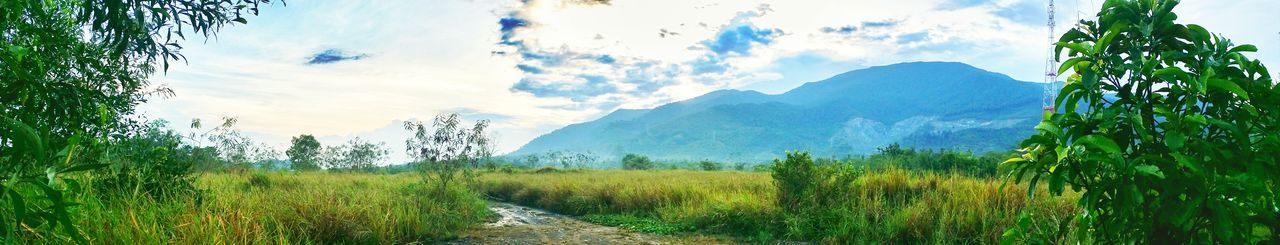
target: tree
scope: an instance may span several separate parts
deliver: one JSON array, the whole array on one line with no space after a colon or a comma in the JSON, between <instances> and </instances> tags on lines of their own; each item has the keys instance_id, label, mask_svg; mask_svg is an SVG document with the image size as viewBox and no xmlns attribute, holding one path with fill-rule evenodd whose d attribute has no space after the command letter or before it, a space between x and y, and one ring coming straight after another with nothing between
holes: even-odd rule
<instances>
[{"instance_id":1,"label":"tree","mask_svg":"<svg viewBox=\"0 0 1280 245\"><path fill-rule=\"evenodd\" d=\"M375 170L380 162L384 161L391 151L385 147L385 143L379 143L375 144L356 137L342 145L326 148L322 162L325 168L334 171L371 171Z\"/></svg>"},{"instance_id":2,"label":"tree","mask_svg":"<svg viewBox=\"0 0 1280 245\"><path fill-rule=\"evenodd\" d=\"M1085 21L1062 36L1055 49L1068 57L1058 72L1073 71L1055 101L1058 111L1046 114L1044 121L1034 128L1038 132L1022 143L1021 155L1005 161L1011 167L1010 178L1018 182L1029 176L1032 187L1044 180L1051 194L1060 195L1067 186L1082 193L1079 203L1084 210L1078 218L1079 231L1101 243L1275 243L1280 235L1280 189L1280 165L1280 92L1265 66L1244 54L1256 51L1253 45L1239 45L1198 25L1175 24L1177 0L1129 1L1112 0L1105 3L1096 21ZM1028 188L1029 196L1036 188Z\"/></svg>"},{"instance_id":3,"label":"tree","mask_svg":"<svg viewBox=\"0 0 1280 245\"><path fill-rule=\"evenodd\" d=\"M291 162L291 169L298 171L303 171L318 170L320 167L318 161L322 148L320 143L311 135L305 134L291 138L291 147L285 151Z\"/></svg>"},{"instance_id":4,"label":"tree","mask_svg":"<svg viewBox=\"0 0 1280 245\"><path fill-rule=\"evenodd\" d=\"M278 159L279 152L269 146L255 141L233 127L237 120L233 117L223 117L224 123L202 135L211 141L223 163L222 170L228 170L234 172L242 172L248 170L255 164Z\"/></svg>"},{"instance_id":5,"label":"tree","mask_svg":"<svg viewBox=\"0 0 1280 245\"><path fill-rule=\"evenodd\" d=\"M723 168L722 164L714 161L708 160L703 160L699 162L699 164L700 168L705 171L717 171L722 169Z\"/></svg>"},{"instance_id":6,"label":"tree","mask_svg":"<svg viewBox=\"0 0 1280 245\"><path fill-rule=\"evenodd\" d=\"M170 96L173 92L163 87L150 87L147 78L158 69L166 69L172 61L182 60L180 43L189 35L212 35L226 24L247 22L242 16L258 14L258 6L268 0L157 0L151 1L125 0L51 0L47 1L13 0L0 3L0 82L0 144L0 202L13 204L4 206L0 221L3 238L12 238L19 232L38 232L33 236L53 236L55 229L79 243L85 242L74 227L62 196L66 188L61 182L63 175L79 171L98 169L107 165L98 161L114 140L108 136L124 134L145 126L130 117L136 105L153 96Z\"/></svg>"},{"instance_id":7,"label":"tree","mask_svg":"<svg viewBox=\"0 0 1280 245\"><path fill-rule=\"evenodd\" d=\"M635 154L626 154L622 159L622 165L624 169L631 170L645 170L652 169L655 165L647 156Z\"/></svg>"},{"instance_id":8,"label":"tree","mask_svg":"<svg viewBox=\"0 0 1280 245\"><path fill-rule=\"evenodd\" d=\"M460 177L467 181L472 179L472 170L478 167L478 163L492 156L492 148L490 144L490 139L485 130L488 126L488 120L476 121L471 128L463 127L459 115L452 113L437 115L430 126L419 122L405 122L405 129L411 132L411 137L406 140L406 150L411 158L415 160L412 164L422 171L427 181L436 183L438 187L445 188L455 179Z\"/></svg>"}]
</instances>

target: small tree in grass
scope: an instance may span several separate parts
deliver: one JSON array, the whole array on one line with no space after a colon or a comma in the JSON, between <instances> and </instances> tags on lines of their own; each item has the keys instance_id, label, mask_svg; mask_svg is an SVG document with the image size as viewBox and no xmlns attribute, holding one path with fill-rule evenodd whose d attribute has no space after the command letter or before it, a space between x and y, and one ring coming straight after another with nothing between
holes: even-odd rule
<instances>
[{"instance_id":1,"label":"small tree in grass","mask_svg":"<svg viewBox=\"0 0 1280 245\"><path fill-rule=\"evenodd\" d=\"M414 162L417 168L422 171L428 182L436 183L440 187L447 187L455 178L463 178L465 182L471 180L472 172L482 160L491 157L492 151L489 138L485 131L488 125L488 120L476 121L471 128L464 127L458 114L442 114L435 117L431 125L418 122L405 122L405 129L412 133L411 137L406 140L406 150Z\"/></svg>"},{"instance_id":2,"label":"small tree in grass","mask_svg":"<svg viewBox=\"0 0 1280 245\"><path fill-rule=\"evenodd\" d=\"M1280 164L1280 92L1265 66L1244 55L1257 49L1251 45L1236 45L1224 37L1212 34L1201 26L1174 23L1177 17L1172 11L1178 0L1107 0L1095 21L1084 21L1061 37L1056 50L1069 56L1058 72L1073 71L1055 102L1060 110L1047 114L1034 135L1022 143L1021 155L1005 162L1011 166L1010 178L1017 181L1030 178L1029 194L1034 194L1036 183L1047 183L1050 194L1059 195L1068 187L1083 192L1079 204L1084 210L1077 219L1081 238L1103 243L1275 243L1280 235ZM1011 239L1029 238L1016 229L1005 234Z\"/></svg>"}]
</instances>

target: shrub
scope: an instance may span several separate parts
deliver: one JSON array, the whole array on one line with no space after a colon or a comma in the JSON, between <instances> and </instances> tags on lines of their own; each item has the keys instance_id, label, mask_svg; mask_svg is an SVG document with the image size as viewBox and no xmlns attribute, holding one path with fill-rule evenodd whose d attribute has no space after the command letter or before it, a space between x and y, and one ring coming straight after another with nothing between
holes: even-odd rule
<instances>
[{"instance_id":1,"label":"shrub","mask_svg":"<svg viewBox=\"0 0 1280 245\"><path fill-rule=\"evenodd\" d=\"M777 206L782 212L784 222L786 226L786 235L801 238L817 237L828 232L839 219L836 209L843 202L845 197L840 196L848 193L850 183L857 179L858 174L842 164L815 165L807 152L788 152L786 160L775 160L771 168L775 186L777 187Z\"/></svg>"},{"instance_id":2,"label":"shrub","mask_svg":"<svg viewBox=\"0 0 1280 245\"><path fill-rule=\"evenodd\" d=\"M623 169L632 170L646 170L654 168L655 164L646 156L635 154L626 154L622 159L622 163Z\"/></svg>"},{"instance_id":3,"label":"shrub","mask_svg":"<svg viewBox=\"0 0 1280 245\"><path fill-rule=\"evenodd\" d=\"M699 162L699 165L703 171L717 171L722 169L723 168L721 163L708 160L704 160Z\"/></svg>"},{"instance_id":4,"label":"shrub","mask_svg":"<svg viewBox=\"0 0 1280 245\"><path fill-rule=\"evenodd\" d=\"M266 175L262 173L253 173L248 179L247 183L249 187L264 189L271 187L272 183L271 179Z\"/></svg>"},{"instance_id":5,"label":"shrub","mask_svg":"<svg viewBox=\"0 0 1280 245\"><path fill-rule=\"evenodd\" d=\"M201 162L214 161L215 156L198 148L183 144L182 137L166 127L165 121L157 121L138 131L127 135L122 139L111 143L106 149L105 155L112 156L104 159L110 166L100 171L94 186L102 193L130 194L124 196L134 196L143 195L161 199L166 199L176 196L191 196L200 193L194 184L194 163Z\"/></svg>"}]
</instances>

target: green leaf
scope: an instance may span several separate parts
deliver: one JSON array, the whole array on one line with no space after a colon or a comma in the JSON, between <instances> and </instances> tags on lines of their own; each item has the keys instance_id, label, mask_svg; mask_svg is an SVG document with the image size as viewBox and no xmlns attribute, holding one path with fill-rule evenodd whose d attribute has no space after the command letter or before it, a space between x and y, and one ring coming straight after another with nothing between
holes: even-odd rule
<instances>
[{"instance_id":1,"label":"green leaf","mask_svg":"<svg viewBox=\"0 0 1280 245\"><path fill-rule=\"evenodd\" d=\"M27 208L24 200L20 193L16 192L13 188L8 188L8 194L10 198L11 205L13 208L12 212L17 223L15 224L20 225L26 218L26 214Z\"/></svg>"},{"instance_id":2,"label":"green leaf","mask_svg":"<svg viewBox=\"0 0 1280 245\"><path fill-rule=\"evenodd\" d=\"M1103 37L1099 39L1094 48L1092 53L1102 53L1106 48L1110 46L1111 41L1120 33L1129 27L1130 23L1126 20L1122 20L1111 25L1105 33Z\"/></svg>"},{"instance_id":3,"label":"green leaf","mask_svg":"<svg viewBox=\"0 0 1280 245\"><path fill-rule=\"evenodd\" d=\"M1063 172L1055 172L1050 175L1049 182L1049 190L1051 194L1056 195L1060 195L1064 191L1065 181L1065 177L1063 176Z\"/></svg>"},{"instance_id":4,"label":"green leaf","mask_svg":"<svg viewBox=\"0 0 1280 245\"><path fill-rule=\"evenodd\" d=\"M1227 52L1229 53L1244 52L1257 52L1258 48L1254 45L1248 44L1244 44L1246 45L1235 46L1237 47L1232 48Z\"/></svg>"},{"instance_id":5,"label":"green leaf","mask_svg":"<svg viewBox=\"0 0 1280 245\"><path fill-rule=\"evenodd\" d=\"M55 219L51 220L62 224L63 231L72 237L76 241L82 244L86 243L84 238L76 229L71 221L66 208L67 206L62 193L48 185L36 184L44 193L49 199L52 204L50 208L52 209Z\"/></svg>"},{"instance_id":6,"label":"green leaf","mask_svg":"<svg viewBox=\"0 0 1280 245\"><path fill-rule=\"evenodd\" d=\"M1194 173L1202 172L1201 171L1200 163L1198 159L1191 157L1178 153L1173 153L1172 155L1175 159L1179 165L1189 169Z\"/></svg>"},{"instance_id":7,"label":"green leaf","mask_svg":"<svg viewBox=\"0 0 1280 245\"><path fill-rule=\"evenodd\" d=\"M1207 118L1203 115L1196 114L1194 115L1188 115L1183 118L1189 122L1191 122L1195 123L1199 126L1202 126L1208 123Z\"/></svg>"},{"instance_id":8,"label":"green leaf","mask_svg":"<svg viewBox=\"0 0 1280 245\"><path fill-rule=\"evenodd\" d=\"M1072 51L1083 54L1087 56L1091 56L1094 54L1093 47L1086 43L1069 43L1065 44L1058 44Z\"/></svg>"},{"instance_id":9,"label":"green leaf","mask_svg":"<svg viewBox=\"0 0 1280 245\"><path fill-rule=\"evenodd\" d=\"M1061 134L1061 130L1053 121L1047 120L1042 120L1038 125L1034 127L1034 129L1052 136L1057 137Z\"/></svg>"},{"instance_id":10,"label":"green leaf","mask_svg":"<svg viewBox=\"0 0 1280 245\"><path fill-rule=\"evenodd\" d=\"M1161 179L1165 178L1165 177L1157 166L1149 165L1140 165L1135 167L1135 171L1136 170L1140 173L1146 174L1147 175L1154 176Z\"/></svg>"},{"instance_id":11,"label":"green leaf","mask_svg":"<svg viewBox=\"0 0 1280 245\"><path fill-rule=\"evenodd\" d=\"M1131 203L1135 205L1140 204L1144 202L1144 197L1137 185L1133 183L1129 183L1125 188L1126 193L1130 198Z\"/></svg>"},{"instance_id":12,"label":"green leaf","mask_svg":"<svg viewBox=\"0 0 1280 245\"><path fill-rule=\"evenodd\" d=\"M1189 77L1187 73L1180 68L1176 67L1168 67L1156 71L1152 74L1157 77L1165 80L1171 82L1183 80Z\"/></svg>"},{"instance_id":13,"label":"green leaf","mask_svg":"<svg viewBox=\"0 0 1280 245\"><path fill-rule=\"evenodd\" d=\"M1180 149L1184 146L1187 139L1185 135L1178 131L1168 131L1164 136L1165 144L1172 150L1176 151Z\"/></svg>"},{"instance_id":14,"label":"green leaf","mask_svg":"<svg viewBox=\"0 0 1280 245\"><path fill-rule=\"evenodd\" d=\"M1250 98L1247 92L1246 92L1239 86L1234 82L1227 80L1214 78L1208 79L1208 86L1211 88L1215 88L1229 91L1246 100Z\"/></svg>"},{"instance_id":15,"label":"green leaf","mask_svg":"<svg viewBox=\"0 0 1280 245\"><path fill-rule=\"evenodd\" d=\"M1091 57L1075 57L1077 58L1072 58L1065 61L1062 64L1059 68L1057 72L1057 74L1062 74L1069 69L1073 68L1074 67L1079 63L1083 61L1084 62L1089 62L1090 58Z\"/></svg>"},{"instance_id":16,"label":"green leaf","mask_svg":"<svg viewBox=\"0 0 1280 245\"><path fill-rule=\"evenodd\" d=\"M20 152L24 152L35 158L45 157L45 153L44 144L42 138L37 134L35 129L25 123L6 117L0 117L0 128L5 128L11 130L14 134L9 136L14 147L20 149Z\"/></svg>"},{"instance_id":17,"label":"green leaf","mask_svg":"<svg viewBox=\"0 0 1280 245\"><path fill-rule=\"evenodd\" d=\"M1097 135L1088 135L1078 139L1077 142L1108 153L1115 154L1120 154L1120 147L1112 140L1103 136Z\"/></svg>"}]
</instances>

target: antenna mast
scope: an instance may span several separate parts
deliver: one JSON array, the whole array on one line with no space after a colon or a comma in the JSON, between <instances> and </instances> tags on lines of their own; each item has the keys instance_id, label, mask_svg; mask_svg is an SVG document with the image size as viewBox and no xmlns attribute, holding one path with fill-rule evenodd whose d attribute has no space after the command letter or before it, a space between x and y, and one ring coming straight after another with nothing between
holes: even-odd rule
<instances>
[{"instance_id":1,"label":"antenna mast","mask_svg":"<svg viewBox=\"0 0 1280 245\"><path fill-rule=\"evenodd\" d=\"M1047 59L1045 67L1045 79L1042 103L1044 111L1055 112L1055 106L1054 102L1057 96L1059 90L1057 84L1057 72L1058 64L1054 47L1056 42L1055 37L1055 7L1054 0L1048 0L1048 19L1047 23L1048 29L1048 42L1049 46Z\"/></svg>"}]
</instances>

